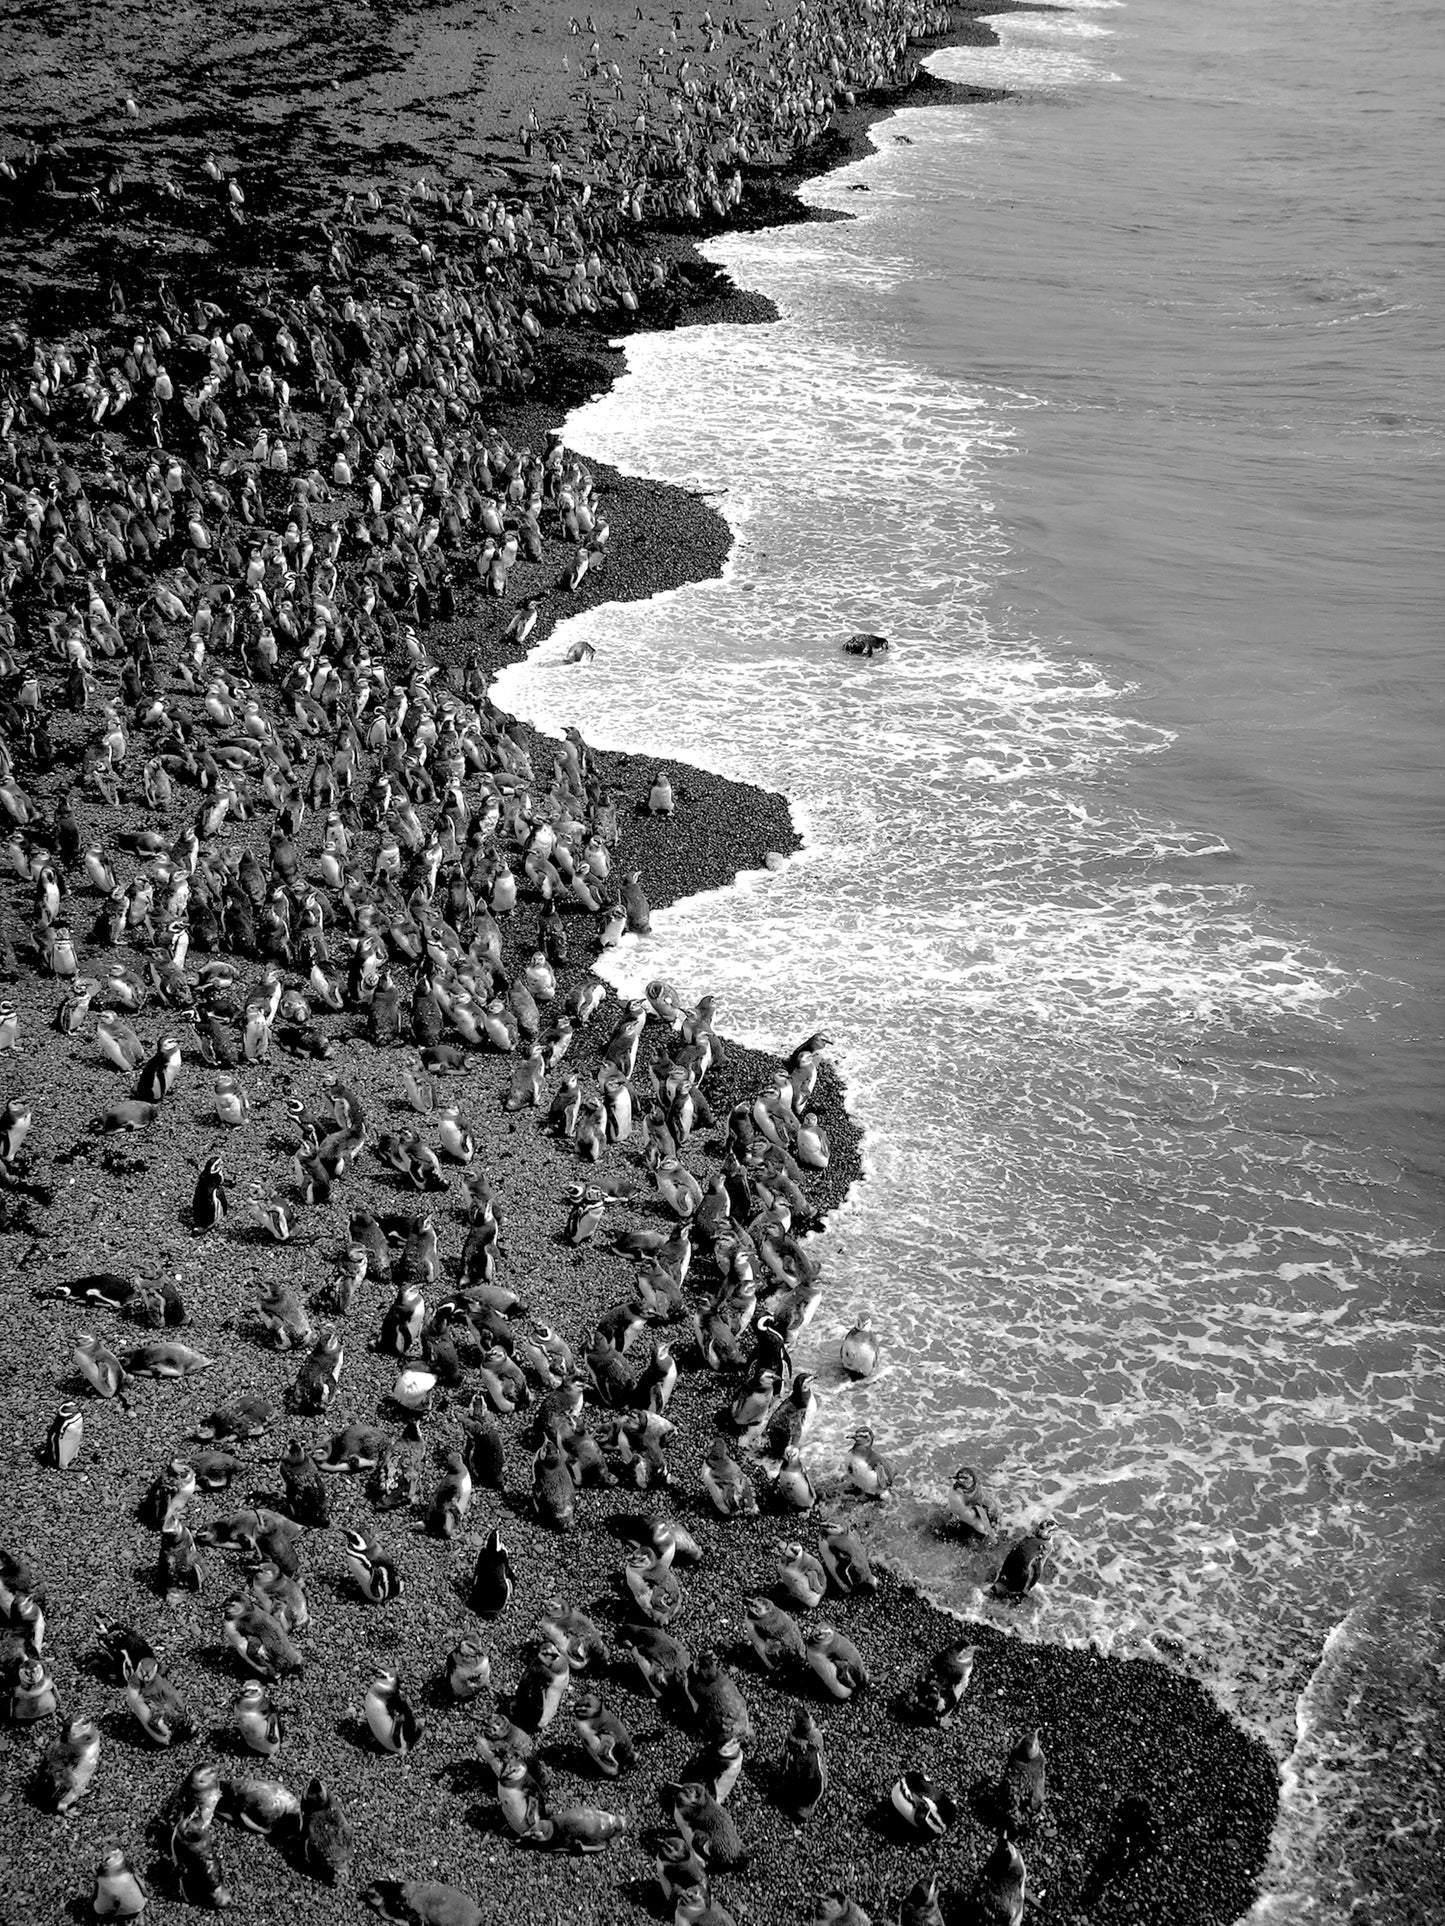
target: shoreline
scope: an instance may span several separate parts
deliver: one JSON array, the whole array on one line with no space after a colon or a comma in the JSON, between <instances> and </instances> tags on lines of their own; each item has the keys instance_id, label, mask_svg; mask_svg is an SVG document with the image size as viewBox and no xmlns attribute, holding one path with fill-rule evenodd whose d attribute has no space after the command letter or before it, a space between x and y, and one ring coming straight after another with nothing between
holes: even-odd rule
<instances>
[{"instance_id":1,"label":"shoreline","mask_svg":"<svg viewBox=\"0 0 1445 1926\"><path fill-rule=\"evenodd\" d=\"M210 1074L189 1057L180 1089L149 1132L89 1139L89 1112L130 1084L101 1063L89 1038L46 1031L60 986L23 973L11 991L24 1027L23 1075L11 1056L0 1096L45 1096L20 1174L52 1198L3 1189L5 1262L20 1285L5 1305L7 1449L15 1483L4 1545L32 1556L52 1598L49 1640L64 1711L96 1714L105 1750L95 1785L70 1821L40 1813L25 1792L38 1745L22 1727L3 1727L0 1792L14 1856L0 1904L25 1919L55 1916L115 1838L151 1883L155 1918L178 1912L144 1830L189 1767L215 1757L225 1775L268 1770L299 1792L314 1772L338 1793L358 1837L356 1876L344 1901L264 1843L221 1829L239 1917L331 1920L373 1879L442 1878L521 1919L662 1916L644 1838L658 1817L655 1786L684 1775L699 1735L671 1707L664 1720L620 1663L599 1688L640 1740L641 1763L614 1788L589 1769L567 1707L543 1742L558 1794L629 1812L626 1840L591 1863L525 1849L508 1837L474 1754L481 1713L448 1704L435 1679L451 1640L468 1629L491 1649L495 1685L478 1704L489 1711L516 1683L541 1601L557 1592L610 1627L619 1617L617 1513L657 1510L655 1495L585 1488L577 1533L559 1538L526 1516L528 1410L506 1421L506 1492L479 1491L458 1546L423 1535L422 1511L373 1515L356 1480L337 1480L337 1521L367 1527L398 1551L409 1583L401 1601L369 1606L346 1577L334 1530L306 1540L313 1618L304 1677L276 1689L292 1727L274 1766L242 1759L224 1712L243 1675L218 1637L219 1605L239 1579L235 1560L209 1552L202 1596L167 1607L149 1587L155 1540L130 1515L144 1483L220 1398L256 1391L281 1407L296 1361L255 1342L254 1296L300 1266L306 1289L322 1284L351 1207L404 1212L428 1205L367 1161L279 1247L234 1227L194 1242L183 1225L198 1147L225 1149L237 1194L285 1162L287 1095L314 1096L328 1067L351 1082L378 1127L394 1130L410 1116L396 1096L401 1057L351 1042L360 1025L321 1018L337 1049L328 1064L281 1056L244 1070L255 1114L234 1137L204 1123ZM875 1673L874 1689L839 1707L804 1676L765 1677L739 1640L741 1595L769 1589L778 1547L816 1524L766 1507L757 1521L721 1523L698 1492L702 1454L737 1384L686 1364L671 1406L672 1509L706 1552L679 1629L694 1651L713 1643L736 1671L759 1735L730 1806L753 1856L748 1871L719 1874L715 1894L745 1922L802 1919L816 1894L842 1885L876 1918L891 1917L911 1883L936 1867L957 1918L992 1845L989 1792L1018 1733L1043 1725L1052 1781L1049 1816L1023 1844L1032 1879L1057 1917L1078 1917L1120 1800L1147 1790L1165 1846L1087 1907L1090 1920L1234 1920L1251 1901L1277 1797L1272 1762L1195 1685L1158 1666L1025 1642L976 1626L977 1671L959 1728L937 1733L893 1716L936 1650L958 1638L958 1621L886 1571L875 1594L828 1601L829 1620L859 1643ZM631 1288L632 1269L617 1255L564 1245L562 1187L588 1172L542 1132L540 1115L502 1111L510 1061L485 1055L449 1088L474 1123L502 1217L503 1276L574 1342ZM131 1407L87 1400L88 1446L73 1486L32 1456L77 1330L98 1328L119 1349L146 1335L118 1319L32 1299L32 1282L82 1269L155 1270L179 1270L192 1321L180 1335L218 1361L199 1378L138 1388ZM670 822L625 813L622 845L656 907L797 846L785 800L671 764L681 804ZM576 598L549 597L537 626L598 600L632 600L720 569L731 536L699 499L588 463L613 522L612 554ZM155 1641L198 1716L200 1737L172 1753L147 1749L88 1657L91 1609L133 1622ZM288 1429L319 1445L347 1419L398 1424L386 1398L396 1366L367 1349L391 1292L371 1282L346 1323L348 1359L341 1400L321 1420L278 1416L259 1445L242 1446L233 1494L197 1506L204 1517L268 1488ZM771 1768L799 1700L826 1729L832 1784L818 1815L800 1837L777 1807ZM886 1801L892 1777L921 1767L955 1790L964 1814L936 1848L901 1842ZM382 1656L399 1670L425 1729L414 1758L385 1758L367 1738L360 1696ZM513 1546L518 1593L497 1627L472 1618L456 1586L493 1521ZM704 1087L717 1118L693 1167L716 1170L727 1109L765 1086L777 1060L731 1044ZM825 1069L819 1107L835 1149L827 1175L805 1183L810 1216L820 1224L857 1178L857 1134ZM571 381L619 357L585 344L543 397L486 413L512 445L540 446ZM594 755L597 778L633 807L659 765L647 757ZM443 1398L426 1424L422 1508L464 1399ZM639 1187L628 1222L658 1225L635 1154L612 1147L597 1171ZM763 320L765 305L733 288L719 296L715 273L695 318ZM828 165L866 151L866 125L905 96L854 109ZM566 1061L592 1072L618 1006L611 994ZM426 636L439 660L477 633L471 611ZM463 1236L456 1179L436 1215L448 1256ZM508 969L519 967L534 927L530 904L503 936ZM477 661L488 682L507 655L493 619ZM27 922L13 878L5 902L16 945ZM521 730L540 780L553 744ZM586 974L580 952L557 970L559 994ZM779 180L813 178L813 151ZM685 1327L659 1330L686 1354ZM54 784L30 782L31 794L52 803ZM566 546L548 541L548 579ZM83 1501L58 1517L61 1489ZM784 191L763 199L771 225Z\"/></svg>"}]
</instances>

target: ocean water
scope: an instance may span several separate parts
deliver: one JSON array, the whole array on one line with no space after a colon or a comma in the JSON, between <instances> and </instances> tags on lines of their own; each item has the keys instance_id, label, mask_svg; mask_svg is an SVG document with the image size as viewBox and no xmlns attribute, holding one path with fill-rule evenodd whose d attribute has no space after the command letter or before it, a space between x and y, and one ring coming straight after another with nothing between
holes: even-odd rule
<instances>
[{"instance_id":1,"label":"ocean water","mask_svg":"<svg viewBox=\"0 0 1445 1926\"><path fill-rule=\"evenodd\" d=\"M999 46L933 55L937 74L1009 89L1001 103L907 109L874 129L875 153L807 192L855 219L722 240L707 252L781 308L778 325L629 339L626 378L567 423L569 441L601 459L708 491L738 534L724 579L569 621L498 686L505 707L600 743L672 754L788 793L807 846L792 863L661 913L606 966L614 981L715 991L727 1031L772 1046L826 1030L864 1130L868 1177L820 1239L829 1288L813 1332L827 1391L813 1458L838 1464L852 1426L870 1423L907 1489L877 1526L881 1542L949 1602L1033 1636L1156 1656L1196 1674L1275 1748L1286 1794L1259 1918L1289 1922L1438 1917L1445 1668L1445 1201L1441 533L1445 525L1445 280L1435 223L1445 26L1419 1L1365 19L1341 0L1110 0L997 20ZM953 1468L981 1464L1010 1522L1058 1521L1058 1572L1022 1609L987 1600L994 1564L936 1529ZM880 1373L856 1388L831 1367L840 1333L866 1307L887 1333ZM888 633L893 653L868 663L839 651L855 627ZM581 634L598 648L585 670L561 662Z\"/></svg>"}]
</instances>

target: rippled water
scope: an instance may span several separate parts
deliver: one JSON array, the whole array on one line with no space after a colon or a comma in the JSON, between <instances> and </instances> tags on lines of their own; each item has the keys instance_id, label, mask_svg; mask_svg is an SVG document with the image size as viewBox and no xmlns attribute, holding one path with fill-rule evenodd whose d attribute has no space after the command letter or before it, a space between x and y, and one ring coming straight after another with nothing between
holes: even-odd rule
<instances>
[{"instance_id":1,"label":"rippled water","mask_svg":"<svg viewBox=\"0 0 1445 1926\"><path fill-rule=\"evenodd\" d=\"M1021 1632L1153 1653L1198 1672L1290 1762L1268 1916L1341 1920L1367 1892L1371 1919L1406 1918L1377 1875L1428 1893L1427 1825L1438 1818L1441 1558L1441 858L1439 579L1442 301L1429 188L1444 65L1434 16L1417 6L1359 28L1340 0L1259 8L1139 1L999 20L1000 47L935 56L937 72L1014 90L1003 104L910 110L875 130L878 154L809 191L857 220L730 240L708 251L782 309L778 326L630 340L627 379L568 428L596 456L712 491L739 534L725 579L569 623L503 682L499 699L554 728L575 720L600 744L654 747L788 792L808 846L783 872L665 912L611 974L715 990L733 1032L769 1044L828 1030L865 1129L869 1178L829 1229L820 1357L863 1305L889 1329L885 1366L868 1387L832 1386L817 1452L825 1462L859 1419L872 1423L910 1487L881 1534L936 1590L982 1614L991 1566L931 1529L952 1469L965 1456L987 1466L1012 1518L1060 1521L1059 1573L1013 1623ZM895 638L886 662L842 657L838 640L856 626ZM599 651L585 672L560 664L581 631ZM1400 1809L1421 1822L1382 1845Z\"/></svg>"}]
</instances>

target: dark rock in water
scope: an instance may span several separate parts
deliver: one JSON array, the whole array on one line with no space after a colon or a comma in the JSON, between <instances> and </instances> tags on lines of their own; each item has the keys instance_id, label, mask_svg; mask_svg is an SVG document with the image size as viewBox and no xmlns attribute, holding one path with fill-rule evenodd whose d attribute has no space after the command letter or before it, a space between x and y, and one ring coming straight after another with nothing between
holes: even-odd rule
<instances>
[{"instance_id":1,"label":"dark rock in water","mask_svg":"<svg viewBox=\"0 0 1445 1926\"><path fill-rule=\"evenodd\" d=\"M857 632L849 636L844 645L845 651L851 654L863 656L870 658L877 654L889 652L890 644L889 639L877 634L866 632Z\"/></svg>"}]
</instances>

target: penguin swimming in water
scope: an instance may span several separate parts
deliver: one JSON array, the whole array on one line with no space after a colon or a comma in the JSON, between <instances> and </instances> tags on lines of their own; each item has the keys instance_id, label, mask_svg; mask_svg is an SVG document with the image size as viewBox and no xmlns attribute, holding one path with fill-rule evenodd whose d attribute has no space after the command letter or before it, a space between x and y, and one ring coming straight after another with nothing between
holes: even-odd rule
<instances>
[{"instance_id":1,"label":"penguin swimming in water","mask_svg":"<svg viewBox=\"0 0 1445 1926\"><path fill-rule=\"evenodd\" d=\"M861 1314L844 1337L840 1346L840 1361L844 1370L851 1378L862 1380L870 1378L876 1370L879 1353L879 1342L868 1314Z\"/></svg>"}]
</instances>

